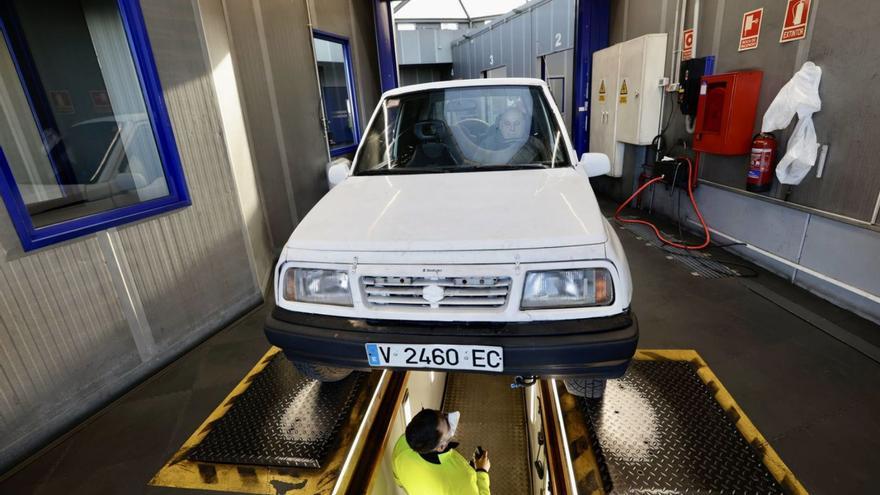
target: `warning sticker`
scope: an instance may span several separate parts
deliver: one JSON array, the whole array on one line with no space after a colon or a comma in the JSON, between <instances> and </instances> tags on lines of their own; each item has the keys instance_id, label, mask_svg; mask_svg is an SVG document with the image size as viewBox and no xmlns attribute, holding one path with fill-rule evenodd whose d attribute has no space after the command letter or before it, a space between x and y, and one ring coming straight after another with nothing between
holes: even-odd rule
<instances>
[{"instance_id":1,"label":"warning sticker","mask_svg":"<svg viewBox=\"0 0 880 495\"><path fill-rule=\"evenodd\" d=\"M743 14L743 19L741 29L741 33L738 51L743 51L757 48L759 40L760 30L763 13L763 7L755 10L750 11Z\"/></svg>"},{"instance_id":2,"label":"warning sticker","mask_svg":"<svg viewBox=\"0 0 880 495\"><path fill-rule=\"evenodd\" d=\"M604 102L606 98L606 92L605 81L603 78L600 82L600 85L598 93L598 98L600 102Z\"/></svg>"},{"instance_id":3,"label":"warning sticker","mask_svg":"<svg viewBox=\"0 0 880 495\"><path fill-rule=\"evenodd\" d=\"M628 93L627 80L624 78L621 85L619 93L619 103L627 103Z\"/></svg>"},{"instance_id":4,"label":"warning sticker","mask_svg":"<svg viewBox=\"0 0 880 495\"><path fill-rule=\"evenodd\" d=\"M784 22L780 37L780 43L788 42L805 38L811 0L788 0Z\"/></svg>"}]
</instances>

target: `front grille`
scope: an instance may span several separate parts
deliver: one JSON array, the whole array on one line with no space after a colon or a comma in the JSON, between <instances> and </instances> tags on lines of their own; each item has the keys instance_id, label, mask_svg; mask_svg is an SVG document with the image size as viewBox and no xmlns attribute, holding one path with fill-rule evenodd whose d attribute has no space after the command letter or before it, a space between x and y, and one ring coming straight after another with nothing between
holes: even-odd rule
<instances>
[{"instance_id":1,"label":"front grille","mask_svg":"<svg viewBox=\"0 0 880 495\"><path fill-rule=\"evenodd\" d=\"M483 276L433 278L397 276L367 276L360 279L366 301L369 305L381 307L397 306L433 308L446 307L493 308L501 308L506 304L511 286L511 277Z\"/></svg>"}]
</instances>

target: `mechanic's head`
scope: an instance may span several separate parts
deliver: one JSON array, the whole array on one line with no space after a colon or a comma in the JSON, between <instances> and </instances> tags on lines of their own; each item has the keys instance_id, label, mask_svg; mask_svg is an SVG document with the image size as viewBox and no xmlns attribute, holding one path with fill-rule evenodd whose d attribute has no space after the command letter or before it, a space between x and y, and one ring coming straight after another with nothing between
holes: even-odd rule
<instances>
[{"instance_id":1,"label":"mechanic's head","mask_svg":"<svg viewBox=\"0 0 880 495\"><path fill-rule=\"evenodd\" d=\"M522 138L528 132L527 125L527 120L525 114L517 108L510 108L501 114L498 124L502 138L506 140L510 140Z\"/></svg>"},{"instance_id":2,"label":"mechanic's head","mask_svg":"<svg viewBox=\"0 0 880 495\"><path fill-rule=\"evenodd\" d=\"M454 436L460 415L458 411L447 413L431 409L422 409L409 423L406 428L405 435L407 442L412 449L420 453L443 452Z\"/></svg>"}]
</instances>

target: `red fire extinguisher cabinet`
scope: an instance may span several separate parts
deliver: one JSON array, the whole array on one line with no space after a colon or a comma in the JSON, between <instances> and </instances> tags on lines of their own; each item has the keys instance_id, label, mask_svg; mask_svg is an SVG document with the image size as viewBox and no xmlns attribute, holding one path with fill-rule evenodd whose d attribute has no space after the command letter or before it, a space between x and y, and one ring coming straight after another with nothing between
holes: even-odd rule
<instances>
[{"instance_id":1,"label":"red fire extinguisher cabinet","mask_svg":"<svg viewBox=\"0 0 880 495\"><path fill-rule=\"evenodd\" d=\"M763 74L761 71L742 71L702 77L694 133L694 150L721 155L744 155L750 152L761 82Z\"/></svg>"}]
</instances>

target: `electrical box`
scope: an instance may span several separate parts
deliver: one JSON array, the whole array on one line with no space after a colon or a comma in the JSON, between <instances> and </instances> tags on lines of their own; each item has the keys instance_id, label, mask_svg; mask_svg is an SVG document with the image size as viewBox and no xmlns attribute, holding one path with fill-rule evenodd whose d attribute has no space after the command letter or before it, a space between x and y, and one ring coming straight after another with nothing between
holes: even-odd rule
<instances>
[{"instance_id":1,"label":"electrical box","mask_svg":"<svg viewBox=\"0 0 880 495\"><path fill-rule=\"evenodd\" d=\"M703 76L712 75L714 71L715 56L708 56L706 57L691 59L681 62L680 68L680 72L678 101L682 114L692 117L696 117L698 105L700 83Z\"/></svg>"},{"instance_id":2,"label":"electrical box","mask_svg":"<svg viewBox=\"0 0 880 495\"><path fill-rule=\"evenodd\" d=\"M649 145L658 133L660 121L660 114L664 91L659 82L664 76L667 45L667 35L663 33L646 35L621 43L617 93L618 103L617 130L617 139L622 142L637 145Z\"/></svg>"},{"instance_id":3,"label":"electrical box","mask_svg":"<svg viewBox=\"0 0 880 495\"><path fill-rule=\"evenodd\" d=\"M590 151L603 153L609 156L611 164L610 177L621 177L623 170L623 143L648 145L657 134L660 122L660 107L663 96L663 89L660 82L664 75L667 34L661 33L647 35L614 45L594 53L591 84Z\"/></svg>"},{"instance_id":4,"label":"electrical box","mask_svg":"<svg viewBox=\"0 0 880 495\"><path fill-rule=\"evenodd\" d=\"M761 82L763 74L761 71L743 71L702 77L699 92L699 100L693 140L693 148L698 151L722 155L744 155L750 152Z\"/></svg>"},{"instance_id":5,"label":"electrical box","mask_svg":"<svg viewBox=\"0 0 880 495\"><path fill-rule=\"evenodd\" d=\"M622 176L623 149L624 145L618 142L616 136L616 122L618 102L618 96L617 91L620 54L620 43L593 53L592 77L590 124L590 140L589 147L590 151L604 153L609 157L611 168L610 176L617 177Z\"/></svg>"}]
</instances>

